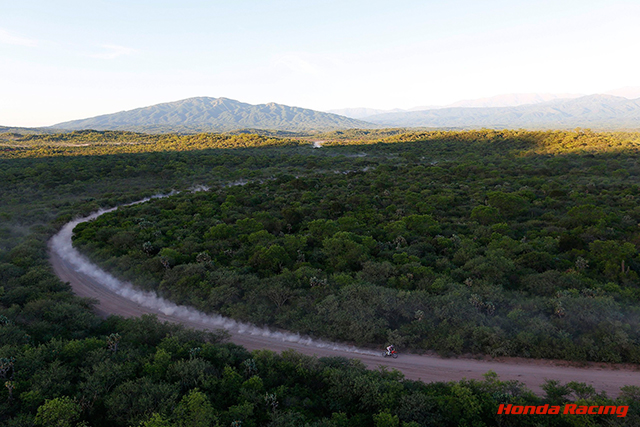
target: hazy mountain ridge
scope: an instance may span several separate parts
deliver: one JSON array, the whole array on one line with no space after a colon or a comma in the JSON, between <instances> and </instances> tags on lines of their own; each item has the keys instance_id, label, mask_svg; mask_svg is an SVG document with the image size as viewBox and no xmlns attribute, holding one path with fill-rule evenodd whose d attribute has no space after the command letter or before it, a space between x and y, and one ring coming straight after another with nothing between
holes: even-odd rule
<instances>
[{"instance_id":1,"label":"hazy mountain ridge","mask_svg":"<svg viewBox=\"0 0 640 427\"><path fill-rule=\"evenodd\" d=\"M399 113L437 109L461 107L465 108L488 107L508 107L546 102L559 99L570 99L584 96L579 94L560 94L538 93L516 93L512 94L505 94L482 98L461 100L447 105L439 105L419 106L407 109L378 109L362 107L356 108L347 108L327 110L327 112L341 115L352 118L364 120L369 116L392 113Z\"/></svg>"},{"instance_id":2,"label":"hazy mountain ridge","mask_svg":"<svg viewBox=\"0 0 640 427\"><path fill-rule=\"evenodd\" d=\"M571 93L510 93L481 98L467 99L460 100L450 104L442 105L428 105L418 106L406 109L378 109L362 107L356 108L347 108L327 110L328 112L366 121L369 116L392 113L399 113L460 107L465 108L513 107L517 106L543 103L558 100L568 100L587 96L591 95ZM628 86L593 95L610 95L632 99L640 98L640 87L634 87Z\"/></svg>"},{"instance_id":3,"label":"hazy mountain ridge","mask_svg":"<svg viewBox=\"0 0 640 427\"><path fill-rule=\"evenodd\" d=\"M468 100L462 100L445 106L445 108L453 108L457 107L476 108L511 107L524 105L537 104L557 100L572 99L584 96L579 94L561 94L539 93L515 93Z\"/></svg>"},{"instance_id":4,"label":"hazy mountain ridge","mask_svg":"<svg viewBox=\"0 0 640 427\"><path fill-rule=\"evenodd\" d=\"M52 127L70 130L88 129L103 130L124 130L158 132L220 132L246 128L284 130L289 131L312 130L322 130L377 127L369 123L333 114L273 103L254 105L225 98L196 97L173 102L154 105L137 109L56 124Z\"/></svg>"},{"instance_id":5,"label":"hazy mountain ridge","mask_svg":"<svg viewBox=\"0 0 640 427\"><path fill-rule=\"evenodd\" d=\"M538 103L504 107L459 107L437 108L425 110L392 112L368 116L365 121L313 110L273 103L253 105L225 98L193 98L58 124L51 128L70 130L92 129L99 130L121 130L152 133L172 133L226 132L247 129L295 132L349 129L373 129L382 127L479 128L570 129L577 127L588 127L596 130L625 129L640 129L640 100L608 95L591 95L569 99L556 99ZM508 99L503 97L487 98L493 102L514 102L532 98L521 94Z\"/></svg>"},{"instance_id":6,"label":"hazy mountain ridge","mask_svg":"<svg viewBox=\"0 0 640 427\"><path fill-rule=\"evenodd\" d=\"M628 86L619 88L605 92L604 94L617 96L624 97L628 99L635 99L640 98L640 86Z\"/></svg>"},{"instance_id":7,"label":"hazy mountain ridge","mask_svg":"<svg viewBox=\"0 0 640 427\"><path fill-rule=\"evenodd\" d=\"M572 99L560 99L537 104L533 104L511 107L466 108L461 107L445 108L411 112L383 114L367 117L368 121L381 125L405 127L451 127L470 128L474 127L503 128L572 128L576 127L611 128L640 128L640 99L629 100L625 98L608 95L593 95Z\"/></svg>"},{"instance_id":8,"label":"hazy mountain ridge","mask_svg":"<svg viewBox=\"0 0 640 427\"><path fill-rule=\"evenodd\" d=\"M387 110L362 107L357 107L355 108L347 108L339 109L327 110L327 112L332 114L336 114L347 117L357 119L362 119L370 116L389 113L405 112L410 110L397 109L393 109Z\"/></svg>"}]
</instances>

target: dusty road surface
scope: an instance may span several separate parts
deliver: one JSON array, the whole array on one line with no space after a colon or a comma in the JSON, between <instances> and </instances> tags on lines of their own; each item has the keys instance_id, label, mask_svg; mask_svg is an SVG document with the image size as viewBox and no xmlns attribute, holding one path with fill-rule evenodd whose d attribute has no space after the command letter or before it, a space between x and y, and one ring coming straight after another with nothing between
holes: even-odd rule
<instances>
[{"instance_id":1,"label":"dusty road surface","mask_svg":"<svg viewBox=\"0 0 640 427\"><path fill-rule=\"evenodd\" d=\"M130 284L122 282L94 265L71 246L72 229L81 222L90 220L105 212L101 212L70 222L49 241L50 261L57 276L65 282L69 282L77 295L97 300L96 311L105 317L112 314L127 317L155 314L160 320L181 323L189 327L206 330L226 329L231 335L231 341L250 350L267 348L276 352L291 348L303 354L321 356L340 356L360 359L369 367L374 369L381 365L401 371L406 378L428 382L439 381L455 381L463 379L483 379L483 374L491 370L497 373L501 380L516 380L522 382L538 394L543 394L541 386L546 379L555 379L563 383L574 381L590 384L599 392L606 391L609 396L616 397L623 385L640 385L640 367L629 365L622 366L599 364L591 364L585 367L570 366L564 362L519 359L495 360L480 360L465 358L448 359L432 356L401 354L398 359L382 358L380 350L361 349L351 346L309 339L292 333L274 332L267 329L241 323L219 316L201 313L192 308L177 305L152 293L136 290Z\"/></svg>"}]
</instances>

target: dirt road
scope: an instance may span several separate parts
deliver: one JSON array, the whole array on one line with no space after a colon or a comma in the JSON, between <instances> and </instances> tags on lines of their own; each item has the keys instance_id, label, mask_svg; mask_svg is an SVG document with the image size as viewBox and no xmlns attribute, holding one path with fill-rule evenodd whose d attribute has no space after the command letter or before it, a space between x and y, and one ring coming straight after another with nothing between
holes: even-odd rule
<instances>
[{"instance_id":1,"label":"dirt road","mask_svg":"<svg viewBox=\"0 0 640 427\"><path fill-rule=\"evenodd\" d=\"M79 223L97 217L102 212L69 223L49 241L50 261L57 276L65 282L69 282L77 295L97 299L96 311L103 316L114 314L126 317L154 314L161 320L179 323L196 329L211 330L223 328L231 332L231 341L250 350L266 348L276 351L293 349L303 354L321 356L342 356L361 359L368 367L374 369L381 365L401 371L407 378L426 382L439 381L455 381L463 379L481 379L488 370L496 372L502 380L516 380L524 383L536 393L543 394L541 386L546 379L555 379L564 383L572 381L583 382L594 386L598 392L606 391L609 396L617 396L623 385L640 385L640 366L592 364L586 367L569 366L566 362L542 360L513 359L503 360L481 360L465 358L446 359L435 356L403 354L397 359L383 358L380 350L376 351L345 345L309 339L292 333L274 332L267 329L241 323L219 316L205 314L188 307L178 306L151 293L137 290L127 283L123 283L94 265L71 246L72 229Z\"/></svg>"}]
</instances>

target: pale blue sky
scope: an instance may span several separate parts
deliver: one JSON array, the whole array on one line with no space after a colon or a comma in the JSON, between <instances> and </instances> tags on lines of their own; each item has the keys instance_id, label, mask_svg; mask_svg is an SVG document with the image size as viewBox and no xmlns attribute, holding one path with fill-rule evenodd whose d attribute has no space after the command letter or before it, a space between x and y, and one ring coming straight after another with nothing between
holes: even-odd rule
<instances>
[{"instance_id":1,"label":"pale blue sky","mask_svg":"<svg viewBox=\"0 0 640 427\"><path fill-rule=\"evenodd\" d=\"M640 86L640 57L637 44L640 40L640 1L598 0L518 0L386 1L224 1L91 1L0 1L0 125L37 126L197 96L227 97L254 104L272 102L321 110L346 107L397 108L446 104L459 100L509 93L597 93L624 86Z\"/></svg>"}]
</instances>

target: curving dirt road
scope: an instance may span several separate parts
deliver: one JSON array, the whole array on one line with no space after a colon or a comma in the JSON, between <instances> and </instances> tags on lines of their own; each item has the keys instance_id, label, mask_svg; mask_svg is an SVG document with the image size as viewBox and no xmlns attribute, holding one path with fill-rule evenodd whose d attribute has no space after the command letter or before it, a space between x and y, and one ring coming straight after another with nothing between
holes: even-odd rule
<instances>
[{"instance_id":1,"label":"curving dirt road","mask_svg":"<svg viewBox=\"0 0 640 427\"><path fill-rule=\"evenodd\" d=\"M93 264L71 246L72 230L78 223L93 219L108 211L102 211L87 217L72 221L49 241L50 262L57 276L64 282L69 282L77 295L97 300L96 311L104 317L112 314L127 317L154 314L161 320L183 324L192 328L206 330L225 329L231 333L231 341L250 350L267 348L276 352L291 348L303 354L321 356L343 356L360 359L369 367L374 369L381 365L401 371L406 378L428 382L437 381L455 381L463 379L481 379L488 370L496 372L502 380L516 380L524 383L536 393L543 394L541 386L547 378L563 382L577 381L593 385L598 392L606 391L609 396L617 396L624 385L640 385L640 367L632 365L589 364L585 367L578 367L559 361L518 359L512 358L501 360L483 360L464 358L447 359L434 356L403 354L397 359L382 358L381 351L374 351L346 345L315 340L292 333L271 331L267 329L237 322L221 316L207 315L185 306L179 306L152 293L136 290L130 284L122 282Z\"/></svg>"}]
</instances>

